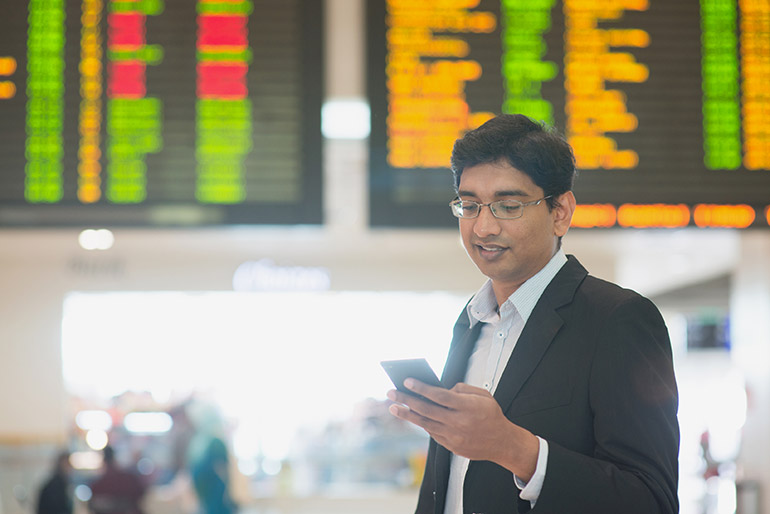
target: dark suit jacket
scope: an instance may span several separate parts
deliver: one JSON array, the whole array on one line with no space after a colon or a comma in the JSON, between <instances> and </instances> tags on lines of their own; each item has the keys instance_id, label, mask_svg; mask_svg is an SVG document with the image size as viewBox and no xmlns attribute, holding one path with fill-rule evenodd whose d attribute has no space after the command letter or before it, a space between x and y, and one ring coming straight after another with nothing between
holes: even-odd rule
<instances>
[{"instance_id":1,"label":"dark suit jacket","mask_svg":"<svg viewBox=\"0 0 770 514\"><path fill-rule=\"evenodd\" d=\"M679 512L677 495L679 431L676 417L678 398L667 329L656 307L648 300L634 292L590 276L575 258L571 257L547 287L528 320L496 389L495 397L508 419L548 441L549 451L545 481L532 514L650 514ZM472 461L464 480L464 514L506 514L530 512L530 503L519 499L512 473L489 461ZM443 514L449 471L450 453L431 438L425 474L419 496L416 514ZM442 380L447 388L464 379L469 357L480 331L480 322L471 330L465 309L456 324Z\"/></svg>"}]
</instances>

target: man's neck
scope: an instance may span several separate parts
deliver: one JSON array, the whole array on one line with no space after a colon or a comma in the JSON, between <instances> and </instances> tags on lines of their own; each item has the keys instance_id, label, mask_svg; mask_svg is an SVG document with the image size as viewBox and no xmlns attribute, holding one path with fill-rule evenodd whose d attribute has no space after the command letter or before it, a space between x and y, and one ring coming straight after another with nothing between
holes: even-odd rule
<instances>
[{"instance_id":1,"label":"man's neck","mask_svg":"<svg viewBox=\"0 0 770 514\"><path fill-rule=\"evenodd\" d=\"M525 281L523 282L511 284L512 283L501 284L497 282L493 281L492 283L492 287L498 306L498 310L510 297Z\"/></svg>"},{"instance_id":2,"label":"man's neck","mask_svg":"<svg viewBox=\"0 0 770 514\"><path fill-rule=\"evenodd\" d=\"M561 247L556 247L552 255L535 271L525 278L514 281L501 282L501 281L492 279L492 288L499 308L525 283L530 279L539 273L550 263L553 258L559 251Z\"/></svg>"}]
</instances>

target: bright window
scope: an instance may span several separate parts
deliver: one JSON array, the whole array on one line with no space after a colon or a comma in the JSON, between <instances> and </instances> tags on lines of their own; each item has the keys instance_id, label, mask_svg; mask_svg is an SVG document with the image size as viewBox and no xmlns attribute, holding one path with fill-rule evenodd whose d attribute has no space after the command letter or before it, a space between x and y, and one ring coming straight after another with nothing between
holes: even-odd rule
<instances>
[{"instance_id":1,"label":"bright window","mask_svg":"<svg viewBox=\"0 0 770 514\"><path fill-rule=\"evenodd\" d=\"M349 416L356 405L370 398L385 400L385 392L393 386L378 364L381 359L426 357L439 375L443 366L454 323L468 297L446 293L360 292L289 293L177 292L116 292L112 293L72 293L65 299L63 325L63 367L65 382L70 393L81 398L106 399L126 391L149 392L159 404L170 403L194 393L212 400L235 428L233 434L234 451L239 459L251 459L258 455L279 461L286 457L299 430L313 430Z\"/></svg>"}]
</instances>

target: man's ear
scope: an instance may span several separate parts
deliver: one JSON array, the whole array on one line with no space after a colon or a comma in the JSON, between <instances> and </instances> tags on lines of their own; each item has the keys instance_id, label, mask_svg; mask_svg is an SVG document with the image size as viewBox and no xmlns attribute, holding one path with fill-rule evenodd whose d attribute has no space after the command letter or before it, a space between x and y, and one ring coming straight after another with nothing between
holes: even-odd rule
<instances>
[{"instance_id":1,"label":"man's ear","mask_svg":"<svg viewBox=\"0 0 770 514\"><path fill-rule=\"evenodd\" d=\"M567 191L556 198L556 203L551 212L554 222L554 235L558 237L564 236L567 232L570 226L572 217L576 207L576 200L572 191Z\"/></svg>"}]
</instances>

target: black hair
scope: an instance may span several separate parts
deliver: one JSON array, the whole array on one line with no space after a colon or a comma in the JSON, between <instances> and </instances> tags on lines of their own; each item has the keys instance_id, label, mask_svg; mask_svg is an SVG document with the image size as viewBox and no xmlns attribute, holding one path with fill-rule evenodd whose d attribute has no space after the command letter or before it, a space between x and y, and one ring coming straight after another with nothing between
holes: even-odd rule
<instances>
[{"instance_id":1,"label":"black hair","mask_svg":"<svg viewBox=\"0 0 770 514\"><path fill-rule=\"evenodd\" d=\"M113 463L115 459L114 449L110 446L108 445L102 450L103 452L103 459L105 463L109 465Z\"/></svg>"},{"instance_id":2,"label":"black hair","mask_svg":"<svg viewBox=\"0 0 770 514\"><path fill-rule=\"evenodd\" d=\"M555 197L572 190L575 174L575 161L572 149L565 139L552 129L521 114L503 114L489 120L477 128L468 132L455 142L451 157L451 166L454 177L455 190L459 189L460 179L464 169L476 165L496 162L502 160L529 176L536 185L543 189L545 196L554 195L546 201L550 211L556 204Z\"/></svg>"},{"instance_id":3,"label":"black hair","mask_svg":"<svg viewBox=\"0 0 770 514\"><path fill-rule=\"evenodd\" d=\"M71 454L68 450L62 448L57 454L54 463L54 474L62 474L66 472L66 468L69 466L69 462Z\"/></svg>"}]
</instances>

